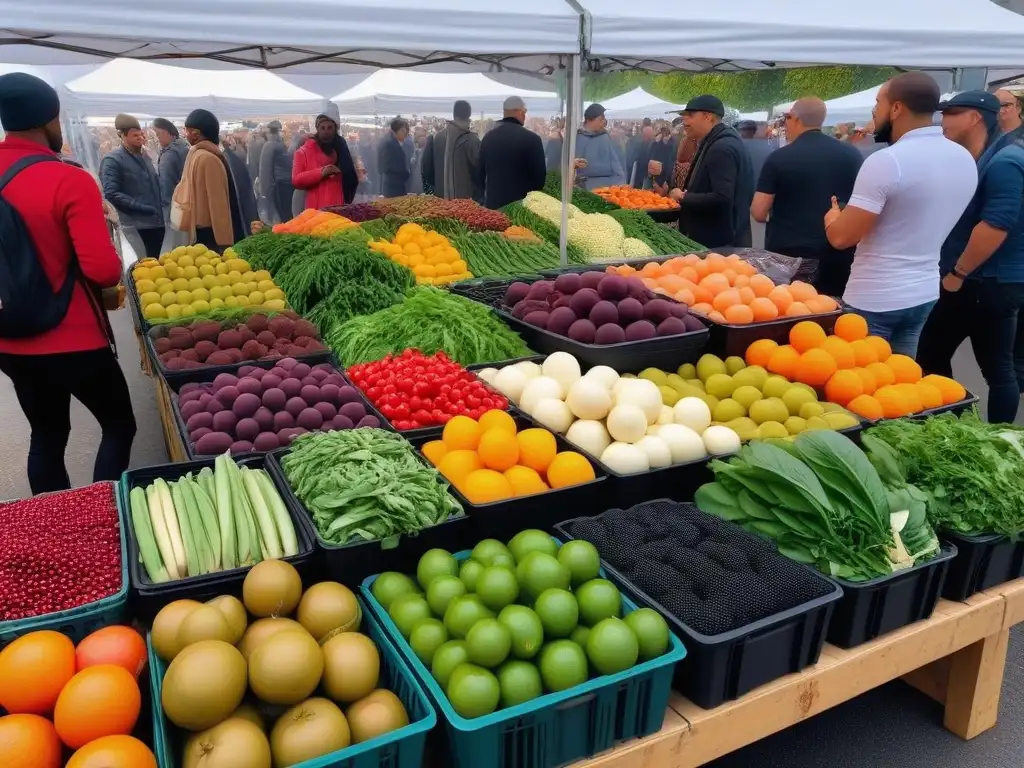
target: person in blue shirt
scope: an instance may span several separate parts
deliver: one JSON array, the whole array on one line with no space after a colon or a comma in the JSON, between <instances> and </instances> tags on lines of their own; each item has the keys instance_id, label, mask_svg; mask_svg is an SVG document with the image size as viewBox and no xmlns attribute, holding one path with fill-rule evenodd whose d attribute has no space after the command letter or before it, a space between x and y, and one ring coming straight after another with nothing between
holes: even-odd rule
<instances>
[{"instance_id":1,"label":"person in blue shirt","mask_svg":"<svg viewBox=\"0 0 1024 768\"><path fill-rule=\"evenodd\" d=\"M625 185L626 181L626 173L623 160L607 129L607 121L604 107L596 102L587 107L584 114L584 126L578 132L574 165L585 188L591 190L607 186Z\"/></svg>"},{"instance_id":2,"label":"person in blue shirt","mask_svg":"<svg viewBox=\"0 0 1024 768\"><path fill-rule=\"evenodd\" d=\"M1014 348L1019 312L1024 299L1024 143L1018 138L998 133L999 101L994 95L979 90L960 93L940 105L944 135L967 149L977 159L979 182L974 197L944 243L940 253L941 295L922 332L917 361L926 372L950 376L952 356L965 339L969 338L979 366L989 386L988 421L1013 423L1019 405L1019 388L1014 366Z\"/></svg>"}]
</instances>

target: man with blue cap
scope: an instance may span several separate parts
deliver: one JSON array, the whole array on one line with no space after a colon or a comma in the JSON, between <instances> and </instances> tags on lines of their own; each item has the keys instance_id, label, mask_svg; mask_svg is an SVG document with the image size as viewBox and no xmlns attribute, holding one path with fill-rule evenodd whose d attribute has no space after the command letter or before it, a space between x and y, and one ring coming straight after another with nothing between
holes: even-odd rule
<instances>
[{"instance_id":1,"label":"man with blue cap","mask_svg":"<svg viewBox=\"0 0 1024 768\"><path fill-rule=\"evenodd\" d=\"M1020 307L1024 302L1024 148L1019 141L1003 141L998 127L999 99L985 91L975 90L958 94L939 105L944 136L967 149L978 163L978 186L973 198L943 244L940 255L940 269L943 274L941 295L922 332L918 360L925 371L950 376L952 355L965 339L969 337L979 366L989 386L988 421L1013 423L1019 403L1019 390L1014 365L1014 347Z\"/></svg>"}]
</instances>

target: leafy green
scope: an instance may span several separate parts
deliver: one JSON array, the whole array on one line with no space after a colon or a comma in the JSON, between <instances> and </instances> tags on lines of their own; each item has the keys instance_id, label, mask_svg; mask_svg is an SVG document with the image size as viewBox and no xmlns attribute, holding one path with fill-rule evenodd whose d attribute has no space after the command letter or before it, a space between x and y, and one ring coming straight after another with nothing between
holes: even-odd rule
<instances>
[{"instance_id":1,"label":"leafy green","mask_svg":"<svg viewBox=\"0 0 1024 768\"><path fill-rule=\"evenodd\" d=\"M556 247L560 247L560 228L535 213L524 206L520 200L507 205L501 209L515 225L526 227L535 233L544 240ZM584 252L576 246L567 241L567 259L569 263L578 264L587 264L589 260Z\"/></svg>"},{"instance_id":2,"label":"leafy green","mask_svg":"<svg viewBox=\"0 0 1024 768\"><path fill-rule=\"evenodd\" d=\"M511 240L500 233L490 232L474 232L453 238L452 243L467 263L470 271L475 277L508 277L527 274L544 269L551 269L560 267L560 254L557 246L547 242L533 243ZM570 263L584 264L589 263L584 259Z\"/></svg>"}]
</instances>

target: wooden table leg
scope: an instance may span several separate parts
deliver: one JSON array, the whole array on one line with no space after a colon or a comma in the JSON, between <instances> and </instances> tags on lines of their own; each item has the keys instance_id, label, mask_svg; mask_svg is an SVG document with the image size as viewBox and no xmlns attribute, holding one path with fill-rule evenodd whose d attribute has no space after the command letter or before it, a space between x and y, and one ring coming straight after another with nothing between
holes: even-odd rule
<instances>
[{"instance_id":1,"label":"wooden table leg","mask_svg":"<svg viewBox=\"0 0 1024 768\"><path fill-rule=\"evenodd\" d=\"M971 739L996 725L1010 630L1004 629L953 654L950 658L949 676L945 702L944 724L947 729L966 740Z\"/></svg>"}]
</instances>

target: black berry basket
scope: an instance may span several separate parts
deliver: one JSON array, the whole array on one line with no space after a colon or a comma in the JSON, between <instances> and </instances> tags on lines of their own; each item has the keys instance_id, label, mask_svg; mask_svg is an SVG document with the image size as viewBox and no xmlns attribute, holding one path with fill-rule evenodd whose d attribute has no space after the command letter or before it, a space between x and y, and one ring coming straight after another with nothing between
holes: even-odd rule
<instances>
[{"instance_id":1,"label":"black berry basket","mask_svg":"<svg viewBox=\"0 0 1024 768\"><path fill-rule=\"evenodd\" d=\"M961 602L976 593L1024 576L1024 539L1013 541L1008 536L997 534L982 534L972 535L949 532L941 532L940 539L956 547L958 555L950 564L942 592L944 598Z\"/></svg>"},{"instance_id":2,"label":"black berry basket","mask_svg":"<svg viewBox=\"0 0 1024 768\"><path fill-rule=\"evenodd\" d=\"M761 685L816 663L823 646L834 605L842 596L842 589L815 571L780 555L772 544L729 523L702 512L693 505L657 500L626 509L613 509L597 517L569 519L555 527L562 537L588 540L598 548L606 572L635 602L658 611L685 643L689 655L677 668L673 687L701 707L709 709L739 697Z\"/></svg>"}]
</instances>

